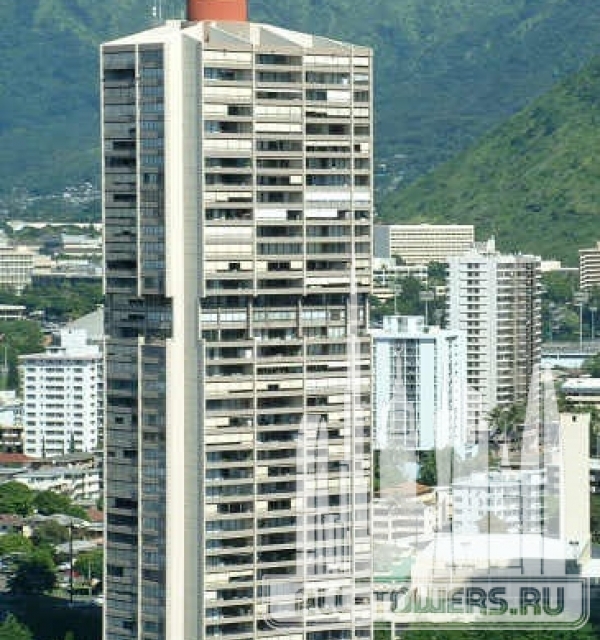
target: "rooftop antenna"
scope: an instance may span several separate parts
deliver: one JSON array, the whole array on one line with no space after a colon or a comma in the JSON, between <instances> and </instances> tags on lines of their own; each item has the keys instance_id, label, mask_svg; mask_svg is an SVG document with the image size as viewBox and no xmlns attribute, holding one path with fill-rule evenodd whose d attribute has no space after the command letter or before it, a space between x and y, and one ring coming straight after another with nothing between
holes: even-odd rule
<instances>
[{"instance_id":1,"label":"rooftop antenna","mask_svg":"<svg viewBox=\"0 0 600 640\"><path fill-rule=\"evenodd\" d=\"M244 22L248 20L247 0L187 0L187 20L194 21L212 20L219 21L235 21Z\"/></svg>"}]
</instances>

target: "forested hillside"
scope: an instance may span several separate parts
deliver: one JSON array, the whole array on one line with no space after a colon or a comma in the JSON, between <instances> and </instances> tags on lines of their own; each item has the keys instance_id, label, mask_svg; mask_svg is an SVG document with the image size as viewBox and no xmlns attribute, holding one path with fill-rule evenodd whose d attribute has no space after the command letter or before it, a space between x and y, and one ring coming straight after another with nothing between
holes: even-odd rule
<instances>
[{"instance_id":1,"label":"forested hillside","mask_svg":"<svg viewBox=\"0 0 600 640\"><path fill-rule=\"evenodd\" d=\"M596 0L368 0L249 0L252 19L372 45L377 55L377 154L394 174L401 169L408 180L447 158L581 64L600 49L600 15ZM54 192L85 179L99 180L97 49L99 42L151 25L153 0L8 0L0 5L0 194L22 186L33 192ZM163 0L163 17L179 17L184 0Z\"/></svg>"},{"instance_id":2,"label":"forested hillside","mask_svg":"<svg viewBox=\"0 0 600 640\"><path fill-rule=\"evenodd\" d=\"M521 112L487 135L477 144L403 190L387 198L379 208L380 219L397 222L412 221L475 223L480 240L494 233L501 248L542 254L546 258L560 258L575 266L577 260L577 249L595 244L600 238L600 164L598 160L600 145L600 57L596 57L585 69L562 82Z\"/></svg>"}]
</instances>

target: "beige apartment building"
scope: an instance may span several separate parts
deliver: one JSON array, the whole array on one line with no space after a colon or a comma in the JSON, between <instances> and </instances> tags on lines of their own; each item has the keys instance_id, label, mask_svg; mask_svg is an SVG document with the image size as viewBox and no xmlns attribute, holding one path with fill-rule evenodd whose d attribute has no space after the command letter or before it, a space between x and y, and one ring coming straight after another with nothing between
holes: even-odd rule
<instances>
[{"instance_id":1,"label":"beige apartment building","mask_svg":"<svg viewBox=\"0 0 600 640\"><path fill-rule=\"evenodd\" d=\"M15 247L8 244L0 244L0 289L10 290L20 293L27 285L31 284L33 268L37 253L26 247L20 246Z\"/></svg>"},{"instance_id":2,"label":"beige apartment building","mask_svg":"<svg viewBox=\"0 0 600 640\"><path fill-rule=\"evenodd\" d=\"M370 476L370 343L368 335L368 299L371 285L372 155L372 59L368 48L261 24L219 21L175 22L105 44L102 49L106 327L106 560L104 640L173 640L282 638L300 640L370 638L370 544L368 535Z\"/></svg>"}]
</instances>

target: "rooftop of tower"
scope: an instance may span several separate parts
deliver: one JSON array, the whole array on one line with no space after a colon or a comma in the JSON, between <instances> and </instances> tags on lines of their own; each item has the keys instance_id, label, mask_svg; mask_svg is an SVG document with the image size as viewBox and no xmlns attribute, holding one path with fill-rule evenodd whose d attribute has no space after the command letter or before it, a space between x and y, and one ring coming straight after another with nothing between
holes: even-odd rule
<instances>
[{"instance_id":1,"label":"rooftop of tower","mask_svg":"<svg viewBox=\"0 0 600 640\"><path fill-rule=\"evenodd\" d=\"M109 42L104 44L112 46L165 42L178 33L202 42L212 48L224 47L242 50L247 49L260 48L264 50L290 51L315 50L315 49L341 54L369 55L372 49L315 35L293 31L278 27L260 23L225 21L209 21L193 22L177 20L170 20L163 25Z\"/></svg>"}]
</instances>

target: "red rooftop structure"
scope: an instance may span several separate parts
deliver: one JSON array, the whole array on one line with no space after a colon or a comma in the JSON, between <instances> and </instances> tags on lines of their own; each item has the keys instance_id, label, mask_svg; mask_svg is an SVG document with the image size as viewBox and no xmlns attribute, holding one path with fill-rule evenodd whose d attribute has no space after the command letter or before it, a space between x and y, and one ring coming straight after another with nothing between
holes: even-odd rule
<instances>
[{"instance_id":1,"label":"red rooftop structure","mask_svg":"<svg viewBox=\"0 0 600 640\"><path fill-rule=\"evenodd\" d=\"M212 20L219 21L247 21L248 17L247 0L187 0L187 20L194 21Z\"/></svg>"}]
</instances>

